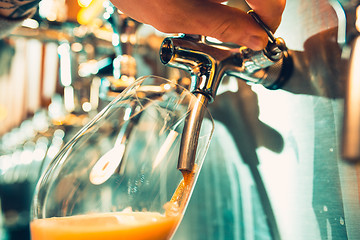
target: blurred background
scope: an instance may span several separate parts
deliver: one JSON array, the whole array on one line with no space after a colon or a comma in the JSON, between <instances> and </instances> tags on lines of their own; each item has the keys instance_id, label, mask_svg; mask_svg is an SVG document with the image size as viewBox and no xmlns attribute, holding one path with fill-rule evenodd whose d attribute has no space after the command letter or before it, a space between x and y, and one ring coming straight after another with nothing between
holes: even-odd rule
<instances>
[{"instance_id":1,"label":"blurred background","mask_svg":"<svg viewBox=\"0 0 360 240\"><path fill-rule=\"evenodd\" d=\"M142 26L118 12L109 1L101 0L86 1L44 0L39 5L38 11L32 18L27 20L9 36L0 41L0 207L0 239L30 239L29 230L30 206L33 193L37 180L60 149L65 143L121 91L114 81L115 77L122 75L122 80L130 82L138 76L153 74L161 75L166 74L157 54L161 41L161 34L148 26Z\"/></svg>"},{"instance_id":2,"label":"blurred background","mask_svg":"<svg viewBox=\"0 0 360 240\"><path fill-rule=\"evenodd\" d=\"M215 134L187 212L174 239L360 239L360 164L350 164L341 158L341 148L345 90L348 83L348 70L353 40L358 34L355 23L358 1L308 0L300 1L288 0L282 23L275 35L284 38L294 57L294 74L283 90L270 91L261 86L249 85L242 81L231 77L224 79L215 102L208 107L216 120ZM35 16L26 21L9 36L0 40L0 240L15 240L30 239L29 232L30 204L36 182L56 154L67 141L131 82L138 77L148 75L161 76L189 86L189 73L162 65L159 58L160 43L166 35L147 25L141 24L122 14L107 0L42 0ZM228 1L236 7L239 1Z\"/></svg>"}]
</instances>

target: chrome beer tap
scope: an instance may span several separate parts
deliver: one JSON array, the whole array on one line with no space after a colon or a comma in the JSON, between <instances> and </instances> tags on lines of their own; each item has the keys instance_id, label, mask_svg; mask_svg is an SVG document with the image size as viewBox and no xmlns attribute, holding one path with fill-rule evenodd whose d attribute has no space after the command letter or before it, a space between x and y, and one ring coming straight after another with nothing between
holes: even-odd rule
<instances>
[{"instance_id":1,"label":"chrome beer tap","mask_svg":"<svg viewBox=\"0 0 360 240\"><path fill-rule=\"evenodd\" d=\"M254 19L267 33L269 37L269 42L265 49L261 51L254 51L245 47L235 48L221 44L214 44L208 41L205 36L189 35L182 35L178 37L169 37L164 39L160 49L160 58L162 63L172 67L179 68L191 72L191 82L190 91L196 95L199 101L190 113L186 120L182 137L178 165L179 171L192 171L196 153L198 138L201 126L204 110L204 106L214 101L218 87L222 79L226 75L234 76L252 84L261 84L269 89L278 89L283 85L290 75L292 67L292 62L284 42L281 38L275 38L271 31L261 20L254 11L250 10L249 13Z\"/></svg>"},{"instance_id":2,"label":"chrome beer tap","mask_svg":"<svg viewBox=\"0 0 360 240\"><path fill-rule=\"evenodd\" d=\"M116 92L120 92L124 89L130 84L135 81L137 73L137 68L136 61L133 55L133 49L136 44L136 40L135 35L140 23L121 13L109 2L109 7L110 11L108 21L111 25L113 30L112 43L113 44L116 56L113 62L113 76L111 80L111 86L112 90Z\"/></svg>"}]
</instances>

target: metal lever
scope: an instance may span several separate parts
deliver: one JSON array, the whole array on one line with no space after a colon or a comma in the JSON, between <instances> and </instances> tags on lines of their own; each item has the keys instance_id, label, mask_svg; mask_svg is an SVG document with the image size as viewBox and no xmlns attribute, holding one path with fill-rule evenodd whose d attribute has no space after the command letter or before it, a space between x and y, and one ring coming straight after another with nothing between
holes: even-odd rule
<instances>
[{"instance_id":1,"label":"metal lever","mask_svg":"<svg viewBox=\"0 0 360 240\"><path fill-rule=\"evenodd\" d=\"M274 35L267 25L262 21L260 17L256 14L254 10L250 10L246 13L248 14L260 25L267 34L270 42L272 43L276 43L276 39Z\"/></svg>"},{"instance_id":2,"label":"metal lever","mask_svg":"<svg viewBox=\"0 0 360 240\"><path fill-rule=\"evenodd\" d=\"M246 13L248 14L262 27L268 36L271 43L276 43L276 39L274 35L271 31L269 27L263 22L259 16L259 15L256 14L254 10L250 10Z\"/></svg>"}]
</instances>

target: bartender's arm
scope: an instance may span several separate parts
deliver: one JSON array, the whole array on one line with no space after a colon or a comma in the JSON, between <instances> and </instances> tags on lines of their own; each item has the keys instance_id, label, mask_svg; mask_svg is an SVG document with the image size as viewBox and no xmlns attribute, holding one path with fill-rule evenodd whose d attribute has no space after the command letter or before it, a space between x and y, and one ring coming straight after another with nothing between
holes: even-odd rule
<instances>
[{"instance_id":1,"label":"bartender's arm","mask_svg":"<svg viewBox=\"0 0 360 240\"><path fill-rule=\"evenodd\" d=\"M35 13L38 4L41 0L0 0L0 38L6 36L9 32L22 23L23 20L29 17Z\"/></svg>"},{"instance_id":2,"label":"bartender's arm","mask_svg":"<svg viewBox=\"0 0 360 240\"><path fill-rule=\"evenodd\" d=\"M149 24L161 31L168 33L178 33L197 34L214 37L224 42L232 42L240 45L244 45L256 50L263 49L267 43L267 35L245 12L235 8L221 4L222 0L112 0L115 6L117 7L127 15L141 22ZM4 35L18 25L26 18L34 12L37 5L40 0L0 0L0 37ZM252 8L274 32L280 23L286 0L247 0L248 5Z\"/></svg>"},{"instance_id":3,"label":"bartender's arm","mask_svg":"<svg viewBox=\"0 0 360 240\"><path fill-rule=\"evenodd\" d=\"M224 42L230 42L246 46L255 50L261 50L267 45L267 35L257 24L253 19L242 10L221 4L225 0L112 0L113 4L125 14L140 22L149 24L161 31L167 33L175 33L198 34L213 37ZM273 32L276 30L280 23L286 0L247 0L247 4L251 7L270 28Z\"/></svg>"}]
</instances>

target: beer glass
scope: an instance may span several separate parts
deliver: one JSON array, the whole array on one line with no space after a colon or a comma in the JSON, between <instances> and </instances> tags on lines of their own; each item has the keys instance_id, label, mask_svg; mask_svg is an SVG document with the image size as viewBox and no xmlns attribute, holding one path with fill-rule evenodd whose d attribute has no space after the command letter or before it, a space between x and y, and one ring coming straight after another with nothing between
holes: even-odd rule
<instances>
[{"instance_id":1,"label":"beer glass","mask_svg":"<svg viewBox=\"0 0 360 240\"><path fill-rule=\"evenodd\" d=\"M65 145L48 167L38 182L32 204L31 235L33 240L74 239L78 240L105 239L170 239L182 218L203 162L213 131L214 123L210 114L206 111L201 127L193 170L184 175L177 168L183 128L189 113L197 98L188 90L169 80L153 76L147 76L137 80L123 91Z\"/></svg>"}]
</instances>

